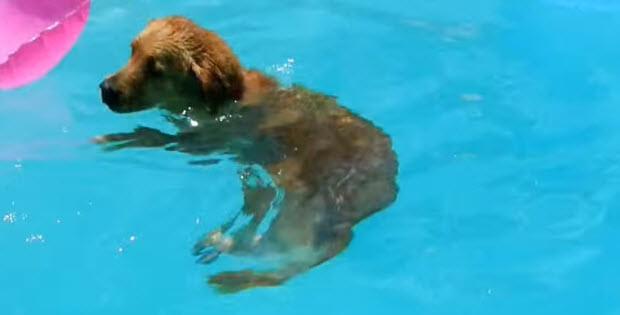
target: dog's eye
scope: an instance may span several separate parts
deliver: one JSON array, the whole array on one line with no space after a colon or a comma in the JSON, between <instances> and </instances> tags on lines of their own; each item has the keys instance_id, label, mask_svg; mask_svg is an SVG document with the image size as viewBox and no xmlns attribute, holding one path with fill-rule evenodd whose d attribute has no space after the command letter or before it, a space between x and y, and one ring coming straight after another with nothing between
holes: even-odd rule
<instances>
[{"instance_id":1,"label":"dog's eye","mask_svg":"<svg viewBox=\"0 0 620 315\"><path fill-rule=\"evenodd\" d=\"M163 70L160 63L155 60L155 58L151 57L147 59L147 71L153 75L156 76L161 75L163 71L161 70Z\"/></svg>"}]
</instances>

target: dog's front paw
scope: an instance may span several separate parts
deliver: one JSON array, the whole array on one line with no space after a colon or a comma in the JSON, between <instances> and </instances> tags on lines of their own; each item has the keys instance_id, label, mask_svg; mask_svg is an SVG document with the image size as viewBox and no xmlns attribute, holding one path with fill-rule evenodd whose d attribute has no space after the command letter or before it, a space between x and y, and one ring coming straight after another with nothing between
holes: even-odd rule
<instances>
[{"instance_id":1,"label":"dog's front paw","mask_svg":"<svg viewBox=\"0 0 620 315\"><path fill-rule=\"evenodd\" d=\"M224 235L222 229L218 229L209 233L196 242L192 250L193 256L199 256L196 262L202 264L208 264L216 260L222 252L228 252L232 246L233 242L232 238L230 236Z\"/></svg>"},{"instance_id":2,"label":"dog's front paw","mask_svg":"<svg viewBox=\"0 0 620 315\"><path fill-rule=\"evenodd\" d=\"M118 134L109 134L105 135L102 135L96 136L90 139L90 142L97 144L102 144L100 145L106 144L111 142L115 142L118 140L114 140L117 135L120 135Z\"/></svg>"}]
</instances>

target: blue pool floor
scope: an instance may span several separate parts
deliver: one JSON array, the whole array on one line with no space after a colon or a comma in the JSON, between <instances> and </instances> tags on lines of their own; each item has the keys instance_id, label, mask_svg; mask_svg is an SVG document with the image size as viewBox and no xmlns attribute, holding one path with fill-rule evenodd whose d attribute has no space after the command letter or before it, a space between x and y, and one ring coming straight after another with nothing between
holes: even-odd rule
<instances>
[{"instance_id":1,"label":"blue pool floor","mask_svg":"<svg viewBox=\"0 0 620 315\"><path fill-rule=\"evenodd\" d=\"M462 1L387 0L295 1L206 0L156 1L94 0L88 25L75 47L51 74L29 86L0 94L0 313L9 315L68 314L460 314L620 314L620 268L620 48L617 37L620 26L620 2L612 0ZM400 160L399 179L401 190L395 205L357 225L352 246L334 259L278 288L246 291L235 295L219 296L205 284L206 275L252 264L251 260L225 256L209 267L195 264L189 250L196 238L230 216L242 203L235 165L229 162L207 167L190 166L188 156L149 149L106 153L88 141L95 135L128 130L138 125L170 129L155 111L117 116L100 103L97 86L103 77L123 65L129 54L129 42L150 18L182 13L225 37L245 65L270 73L286 84L296 82L338 98L339 102L376 123L391 135Z\"/></svg>"}]
</instances>

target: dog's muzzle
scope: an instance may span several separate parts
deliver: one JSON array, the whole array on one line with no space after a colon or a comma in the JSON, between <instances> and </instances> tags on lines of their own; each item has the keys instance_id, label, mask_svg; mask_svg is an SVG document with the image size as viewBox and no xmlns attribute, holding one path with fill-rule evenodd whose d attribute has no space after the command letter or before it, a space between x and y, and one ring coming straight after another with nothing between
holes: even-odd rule
<instances>
[{"instance_id":1,"label":"dog's muzzle","mask_svg":"<svg viewBox=\"0 0 620 315\"><path fill-rule=\"evenodd\" d=\"M101 97L102 101L112 109L118 108L120 99L120 96L117 90L110 84L108 80L104 80L99 86L101 91Z\"/></svg>"}]
</instances>

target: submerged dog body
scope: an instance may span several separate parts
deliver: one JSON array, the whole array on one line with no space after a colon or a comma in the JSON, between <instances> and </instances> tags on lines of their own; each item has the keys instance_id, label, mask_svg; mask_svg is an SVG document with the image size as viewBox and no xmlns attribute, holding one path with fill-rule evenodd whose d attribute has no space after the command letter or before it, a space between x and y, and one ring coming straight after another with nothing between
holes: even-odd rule
<instances>
[{"instance_id":1,"label":"submerged dog body","mask_svg":"<svg viewBox=\"0 0 620 315\"><path fill-rule=\"evenodd\" d=\"M397 163L389 137L369 122L338 105L333 98L297 86L282 88L273 80L256 71L244 70L228 46L216 35L181 17L170 17L152 21L132 43L132 55L126 66L101 84L103 101L115 112L131 112L157 106L168 111L168 119L180 129L173 135L142 126L133 132L105 135L95 139L113 149L136 147L160 147L199 156L220 153L232 155L247 170L240 173L245 201L241 212L250 218L248 223L234 231L229 231L234 219L199 240L194 247L194 252L204 264L213 261L221 253L259 256L273 254L286 258L270 270L225 272L210 277L209 282L222 291L231 292L251 287L276 285L329 259L343 250L351 240L353 226L362 219L389 206L397 195L396 177ZM266 220L271 220L264 234L259 232L259 227ZM265 171L267 178L262 178L255 168ZM272 220L268 218L271 211L276 213Z\"/></svg>"}]
</instances>

